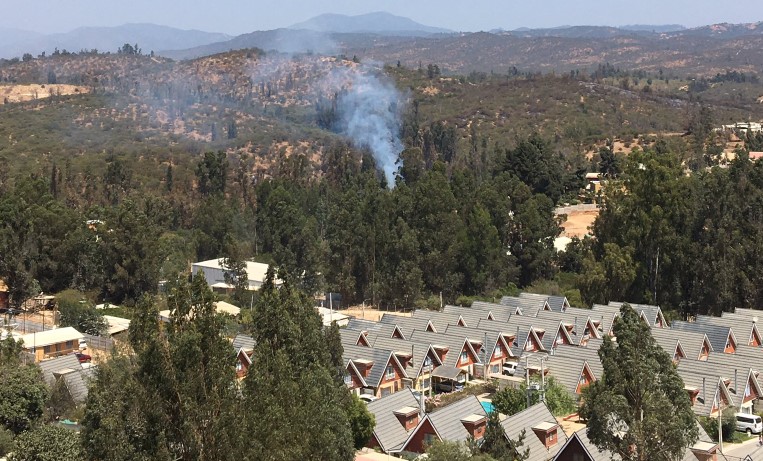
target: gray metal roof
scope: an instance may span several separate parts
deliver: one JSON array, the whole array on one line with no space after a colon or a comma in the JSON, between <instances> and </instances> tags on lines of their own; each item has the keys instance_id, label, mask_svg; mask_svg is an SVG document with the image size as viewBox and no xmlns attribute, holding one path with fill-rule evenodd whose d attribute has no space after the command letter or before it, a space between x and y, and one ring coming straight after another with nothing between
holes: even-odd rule
<instances>
[{"instance_id":1,"label":"gray metal roof","mask_svg":"<svg viewBox=\"0 0 763 461\"><path fill-rule=\"evenodd\" d=\"M481 336L483 344L480 355L484 362L484 358L490 359L493 355L497 345L511 354L510 346L500 332L493 330L465 327L451 325L446 329L445 333L459 335L463 334L473 339Z\"/></svg>"},{"instance_id":2,"label":"gray metal roof","mask_svg":"<svg viewBox=\"0 0 763 461\"><path fill-rule=\"evenodd\" d=\"M575 445L580 445L588 457L588 461L616 461L621 459L620 456L606 450L600 449L589 440L587 436L587 428L584 428L577 431L570 437L565 445L561 448L553 459L555 461L562 459L567 459L570 457L563 458L565 452Z\"/></svg>"},{"instance_id":3,"label":"gray metal roof","mask_svg":"<svg viewBox=\"0 0 763 461\"><path fill-rule=\"evenodd\" d=\"M526 326L517 324L511 325L505 322L486 320L481 320L478 326L481 329L485 329L499 332L507 336L514 336L515 338L514 342L510 345L513 356L519 356L525 352L526 345L532 333L530 328Z\"/></svg>"},{"instance_id":4,"label":"gray metal roof","mask_svg":"<svg viewBox=\"0 0 763 461\"><path fill-rule=\"evenodd\" d=\"M476 327L481 319L486 319L490 313L490 310L477 309L466 307L447 305L443 307L443 312L454 314L458 314L464 321L468 327Z\"/></svg>"},{"instance_id":5,"label":"gray metal roof","mask_svg":"<svg viewBox=\"0 0 763 461\"><path fill-rule=\"evenodd\" d=\"M599 379L603 374L603 368L598 353L598 349L604 341L598 340L590 340L588 346L584 347L560 345L554 351L554 355L551 357L559 358L563 357L576 358L586 360L591 370L594 374L595 378Z\"/></svg>"},{"instance_id":6,"label":"gray metal roof","mask_svg":"<svg viewBox=\"0 0 763 461\"><path fill-rule=\"evenodd\" d=\"M84 369L80 368L79 370L69 373L64 374L62 378L74 402L78 404L84 403L87 399L89 387L91 380L95 378L95 367Z\"/></svg>"},{"instance_id":7,"label":"gray metal roof","mask_svg":"<svg viewBox=\"0 0 763 461\"><path fill-rule=\"evenodd\" d=\"M543 368L547 370L546 379L553 377L555 381L566 389L573 398L576 394L579 380L587 363L585 359L568 357L548 356L544 361ZM525 376L525 359L520 359L514 376ZM529 366L537 370L541 366L538 359L533 359L529 362ZM589 365L589 369L596 379L601 377L596 376Z\"/></svg>"},{"instance_id":8,"label":"gray metal roof","mask_svg":"<svg viewBox=\"0 0 763 461\"><path fill-rule=\"evenodd\" d=\"M567 326L571 326L571 330L569 330L569 334L575 344L580 344L586 340L599 337L601 335L594 321L590 318L591 311L587 310L572 308L568 308L566 312L542 311L538 313L538 318L553 319L560 321ZM588 311L585 315L576 312L581 310ZM586 331L587 327L589 331L586 336ZM575 309L572 313L568 311Z\"/></svg>"},{"instance_id":9,"label":"gray metal roof","mask_svg":"<svg viewBox=\"0 0 763 461\"><path fill-rule=\"evenodd\" d=\"M75 354L68 354L55 358L42 361L37 364L42 371L45 382L51 387L56 382L56 375L62 374L68 370L73 371L81 370L83 368Z\"/></svg>"},{"instance_id":10,"label":"gray metal roof","mask_svg":"<svg viewBox=\"0 0 763 461\"><path fill-rule=\"evenodd\" d=\"M560 320L556 319L551 319L543 317L532 317L516 315L509 320L509 326L520 326L520 329L531 329L535 331L537 336L540 340L544 349L549 350L555 347L555 341L564 338L565 341L574 342Z\"/></svg>"},{"instance_id":11,"label":"gray metal roof","mask_svg":"<svg viewBox=\"0 0 763 461\"><path fill-rule=\"evenodd\" d=\"M673 321L671 328L672 330L683 331L700 332L706 334L715 352L724 352L727 341L730 336L735 339L737 345L739 343L733 331L730 327L712 324L681 321Z\"/></svg>"},{"instance_id":12,"label":"gray metal roof","mask_svg":"<svg viewBox=\"0 0 763 461\"><path fill-rule=\"evenodd\" d=\"M650 326L660 326L667 327L664 320L665 320L660 307L659 306L644 304L628 303L631 307L646 319ZM627 303L610 301L609 306L619 309L622 305Z\"/></svg>"},{"instance_id":13,"label":"gray metal roof","mask_svg":"<svg viewBox=\"0 0 763 461\"><path fill-rule=\"evenodd\" d=\"M493 315L494 320L499 321L509 321L507 320L519 310L518 306L514 306L477 301L473 301L471 308L488 311Z\"/></svg>"},{"instance_id":14,"label":"gray metal roof","mask_svg":"<svg viewBox=\"0 0 763 461\"><path fill-rule=\"evenodd\" d=\"M465 348L477 358L476 362L480 362L481 354L477 353L471 345L470 340L483 341L478 332L475 332L474 338L460 334L454 334L436 333L419 330L415 330L411 337L415 341L428 343L435 347L447 347L448 350L444 357L443 364L452 367L457 367L458 361L461 353Z\"/></svg>"},{"instance_id":15,"label":"gray metal roof","mask_svg":"<svg viewBox=\"0 0 763 461\"><path fill-rule=\"evenodd\" d=\"M532 428L536 426L540 423L544 423L558 424L558 422L544 403L540 403L507 418L501 422L501 424L509 438L514 441L518 440L521 433L524 429L525 435L523 449L529 448L529 456L527 461L545 461L556 455L556 454L567 441L567 437L561 427L557 427L557 433L558 441L556 445L547 450L536 435Z\"/></svg>"},{"instance_id":16,"label":"gray metal roof","mask_svg":"<svg viewBox=\"0 0 763 461\"><path fill-rule=\"evenodd\" d=\"M520 298L524 298L540 300L545 301L548 305L551 311L558 312L562 312L566 310L566 308L570 307L567 298L563 296L558 296L538 294L522 292L519 296Z\"/></svg>"},{"instance_id":17,"label":"gray metal roof","mask_svg":"<svg viewBox=\"0 0 763 461\"><path fill-rule=\"evenodd\" d=\"M238 351L243 348L245 352L250 352L254 350L255 340L250 336L243 334L237 334L233 340L233 346L236 351Z\"/></svg>"},{"instance_id":18,"label":"gray metal roof","mask_svg":"<svg viewBox=\"0 0 763 461\"><path fill-rule=\"evenodd\" d=\"M699 416L710 416L714 400L719 392L724 394L725 398L733 405L736 405L733 394L728 391L720 376L710 377L697 374L686 368L682 369L679 367L678 372L683 381L686 388L695 389L699 391L698 397L692 408L695 414Z\"/></svg>"},{"instance_id":19,"label":"gray metal roof","mask_svg":"<svg viewBox=\"0 0 763 461\"><path fill-rule=\"evenodd\" d=\"M364 378L369 386L374 388L378 387L388 364L392 359L398 363L392 351L360 346L353 346L349 345L344 347L343 361L351 360L353 361L361 360L373 362L369 375ZM400 363L400 367L405 377L407 378L404 367Z\"/></svg>"},{"instance_id":20,"label":"gray metal roof","mask_svg":"<svg viewBox=\"0 0 763 461\"><path fill-rule=\"evenodd\" d=\"M360 338L363 334L363 332L359 330L352 330L345 328L339 330L340 332L341 342L343 346L349 345L354 346L359 345L358 342Z\"/></svg>"},{"instance_id":21,"label":"gray metal roof","mask_svg":"<svg viewBox=\"0 0 763 461\"><path fill-rule=\"evenodd\" d=\"M442 365L435 368L432 373L432 376L444 379L452 380L456 380L459 375L463 373L462 369L451 366L446 365Z\"/></svg>"},{"instance_id":22,"label":"gray metal roof","mask_svg":"<svg viewBox=\"0 0 763 461\"><path fill-rule=\"evenodd\" d=\"M426 330L429 325L433 325L428 318L422 317L406 317L402 316L385 314L381 317L380 322L397 326L403 335L405 339L410 339L410 336L414 330Z\"/></svg>"},{"instance_id":23,"label":"gray metal roof","mask_svg":"<svg viewBox=\"0 0 763 461\"><path fill-rule=\"evenodd\" d=\"M461 420L468 416L475 414L487 417L486 413L477 397L472 395L454 403L436 410L426 416L442 440L449 441L459 442L467 440L470 435Z\"/></svg>"},{"instance_id":24,"label":"gray metal roof","mask_svg":"<svg viewBox=\"0 0 763 461\"><path fill-rule=\"evenodd\" d=\"M387 338L377 337L371 347L386 350L390 350L399 355L412 356L412 364L405 369L409 376L414 379L418 377L422 369L425 358L428 356L432 359L432 365L436 367L439 363L439 358L433 349L430 353L431 345L427 343L413 341L395 338Z\"/></svg>"},{"instance_id":25,"label":"gray metal roof","mask_svg":"<svg viewBox=\"0 0 763 461\"><path fill-rule=\"evenodd\" d=\"M398 392L372 402L368 404L368 408L375 418L374 436L379 443L383 451L387 452L392 451L399 451L409 435L394 413L396 411L405 407L418 407L419 403L412 392L408 387Z\"/></svg>"},{"instance_id":26,"label":"gray metal roof","mask_svg":"<svg viewBox=\"0 0 763 461\"><path fill-rule=\"evenodd\" d=\"M761 334L760 330L752 320L752 318L738 317L719 317L700 315L695 318L696 323L728 327L733 329L735 335L740 344L748 345L756 338L760 344Z\"/></svg>"},{"instance_id":27,"label":"gray metal roof","mask_svg":"<svg viewBox=\"0 0 763 461\"><path fill-rule=\"evenodd\" d=\"M651 331L653 337L659 346L664 350L672 357L679 343L688 360L698 360L702 351L703 345L707 340L712 352L712 344L709 344L709 340L704 332L684 331L676 329L652 328Z\"/></svg>"},{"instance_id":28,"label":"gray metal roof","mask_svg":"<svg viewBox=\"0 0 763 461\"><path fill-rule=\"evenodd\" d=\"M531 297L523 297L515 297L505 296L500 299L500 304L517 308L521 311L521 315L534 316L540 311L545 310L551 310L551 309L545 297L541 298Z\"/></svg>"},{"instance_id":29,"label":"gray metal roof","mask_svg":"<svg viewBox=\"0 0 763 461\"><path fill-rule=\"evenodd\" d=\"M763 319L763 310L756 309L742 308L736 308L732 314L743 316L751 317L758 317ZM721 314L725 317L728 313Z\"/></svg>"},{"instance_id":30,"label":"gray metal roof","mask_svg":"<svg viewBox=\"0 0 763 461\"><path fill-rule=\"evenodd\" d=\"M426 310L416 310L413 314L413 318L426 319L430 320L436 331L443 332L450 325L457 325L461 319L460 314Z\"/></svg>"},{"instance_id":31,"label":"gray metal roof","mask_svg":"<svg viewBox=\"0 0 763 461\"><path fill-rule=\"evenodd\" d=\"M552 460L555 461L565 459L569 459L569 456L564 456L566 451L577 444L582 447L587 456L587 461L617 461L622 460L620 456L607 450L600 449L589 440L586 427L575 432ZM699 433L698 442L705 442L716 443L711 440L697 420L697 425ZM682 461L696 461L697 457L693 453L690 448L686 448Z\"/></svg>"},{"instance_id":32,"label":"gray metal roof","mask_svg":"<svg viewBox=\"0 0 763 461\"><path fill-rule=\"evenodd\" d=\"M380 328L382 324L378 322L370 320L360 319L352 317L348 320L347 329L362 331L368 331L375 330Z\"/></svg>"}]
</instances>

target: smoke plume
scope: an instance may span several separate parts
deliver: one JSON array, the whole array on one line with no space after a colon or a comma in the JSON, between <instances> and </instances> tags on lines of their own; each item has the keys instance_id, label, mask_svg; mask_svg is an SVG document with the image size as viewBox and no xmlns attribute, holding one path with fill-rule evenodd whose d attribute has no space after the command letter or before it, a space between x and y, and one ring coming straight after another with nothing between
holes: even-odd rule
<instances>
[{"instance_id":1,"label":"smoke plume","mask_svg":"<svg viewBox=\"0 0 763 461\"><path fill-rule=\"evenodd\" d=\"M344 82L343 89L337 96L337 128L340 133L350 138L356 147L370 149L378 167L384 174L389 188L394 187L398 156L404 148L399 136L401 110L405 99L391 80L383 74L374 72L365 66L357 66L343 69L341 78Z\"/></svg>"}]
</instances>

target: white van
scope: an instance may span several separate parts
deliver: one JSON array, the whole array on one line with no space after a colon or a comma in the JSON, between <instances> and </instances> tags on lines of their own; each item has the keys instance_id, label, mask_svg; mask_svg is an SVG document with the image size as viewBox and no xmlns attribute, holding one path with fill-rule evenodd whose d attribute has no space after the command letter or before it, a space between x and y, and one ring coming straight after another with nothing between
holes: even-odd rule
<instances>
[{"instance_id":1,"label":"white van","mask_svg":"<svg viewBox=\"0 0 763 461\"><path fill-rule=\"evenodd\" d=\"M504 362L503 365L503 375L510 376L514 376L515 373L517 368L517 363L515 362Z\"/></svg>"},{"instance_id":2,"label":"white van","mask_svg":"<svg viewBox=\"0 0 763 461\"><path fill-rule=\"evenodd\" d=\"M749 435L750 434L758 434L763 432L763 421L760 416L755 415L751 414L737 413L736 416L736 427L737 431L745 432Z\"/></svg>"}]
</instances>

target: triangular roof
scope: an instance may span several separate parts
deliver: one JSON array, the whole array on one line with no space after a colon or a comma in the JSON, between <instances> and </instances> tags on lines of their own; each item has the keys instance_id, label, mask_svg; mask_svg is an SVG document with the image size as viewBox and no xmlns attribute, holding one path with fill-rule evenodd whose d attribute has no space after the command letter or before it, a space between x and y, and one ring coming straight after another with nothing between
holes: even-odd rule
<instances>
[{"instance_id":1,"label":"triangular roof","mask_svg":"<svg viewBox=\"0 0 763 461\"><path fill-rule=\"evenodd\" d=\"M401 450L409 435L394 413L396 411L402 408L409 407L418 407L419 403L410 388L405 388L400 391L379 399L368 404L368 410L374 415L375 423L373 434L383 452L397 452Z\"/></svg>"},{"instance_id":2,"label":"triangular roof","mask_svg":"<svg viewBox=\"0 0 763 461\"><path fill-rule=\"evenodd\" d=\"M518 440L523 430L525 431L525 436L522 449L529 449L529 457L527 461L544 461L554 456L567 441L567 437L561 427L558 427L557 432L558 441L556 445L548 449L540 441L532 429L540 423L548 423L554 425L558 425L558 421L553 415L544 403L539 403L520 412L510 416L503 420L501 424L508 438L515 441Z\"/></svg>"},{"instance_id":3,"label":"triangular roof","mask_svg":"<svg viewBox=\"0 0 763 461\"><path fill-rule=\"evenodd\" d=\"M405 447L408 446L418 432L429 423L434 430L437 437L442 441L461 442L468 440L471 435L462 422L465 417L472 415L482 415L487 418L487 414L478 398L472 395L447 406L441 408L428 414L421 420L416 428L410 433L401 450L405 452Z\"/></svg>"}]
</instances>

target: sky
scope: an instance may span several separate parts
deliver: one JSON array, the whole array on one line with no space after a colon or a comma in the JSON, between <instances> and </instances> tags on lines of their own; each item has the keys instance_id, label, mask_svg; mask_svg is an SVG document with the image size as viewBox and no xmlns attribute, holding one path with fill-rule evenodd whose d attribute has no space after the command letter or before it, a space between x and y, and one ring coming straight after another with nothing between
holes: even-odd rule
<instances>
[{"instance_id":1,"label":"sky","mask_svg":"<svg viewBox=\"0 0 763 461\"><path fill-rule=\"evenodd\" d=\"M680 24L691 27L722 22L739 23L762 21L763 17L760 0L737 0L731 3L714 0L496 0L281 0L132 0L126 1L104 0L0 0L4 7L0 16L0 28L13 28L45 33L66 32L81 26L114 26L128 23L145 22L187 29L196 29L233 35L288 26L324 13L359 14L382 11L408 17L423 24L461 31L472 31L526 27L534 28L576 25Z\"/></svg>"}]
</instances>

